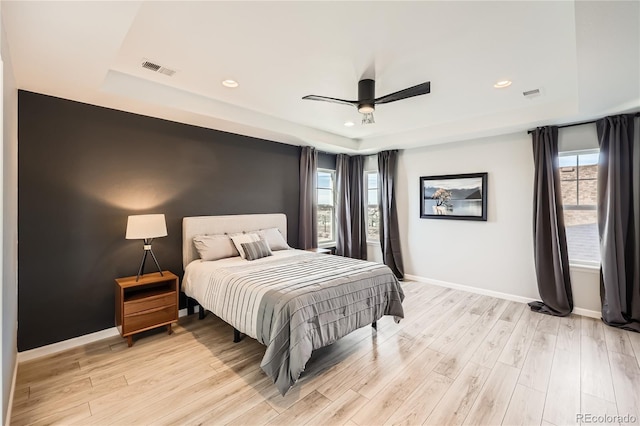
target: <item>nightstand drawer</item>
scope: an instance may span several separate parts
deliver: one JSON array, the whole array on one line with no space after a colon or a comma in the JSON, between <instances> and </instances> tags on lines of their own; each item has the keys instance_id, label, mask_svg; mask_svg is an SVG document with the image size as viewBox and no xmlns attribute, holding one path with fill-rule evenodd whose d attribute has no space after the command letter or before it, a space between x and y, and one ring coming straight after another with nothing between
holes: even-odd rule
<instances>
[{"instance_id":1,"label":"nightstand drawer","mask_svg":"<svg viewBox=\"0 0 640 426\"><path fill-rule=\"evenodd\" d=\"M153 310L141 312L124 317L123 330L123 334L126 334L151 327L156 327L168 322L175 321L177 320L177 311L175 303L174 305L162 308L157 308Z\"/></svg>"},{"instance_id":2,"label":"nightstand drawer","mask_svg":"<svg viewBox=\"0 0 640 426\"><path fill-rule=\"evenodd\" d=\"M126 316L140 312L172 305L176 304L176 292L166 292L164 293L136 299L128 300L124 302L124 315Z\"/></svg>"}]
</instances>

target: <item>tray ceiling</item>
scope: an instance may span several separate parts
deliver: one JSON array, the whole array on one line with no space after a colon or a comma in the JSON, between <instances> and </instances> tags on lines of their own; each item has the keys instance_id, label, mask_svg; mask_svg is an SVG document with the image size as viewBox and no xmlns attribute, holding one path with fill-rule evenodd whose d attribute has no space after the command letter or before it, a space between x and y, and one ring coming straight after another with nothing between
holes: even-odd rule
<instances>
[{"instance_id":1,"label":"tray ceiling","mask_svg":"<svg viewBox=\"0 0 640 426\"><path fill-rule=\"evenodd\" d=\"M292 144L310 144L333 152L371 152L383 149L420 146L525 130L540 125L587 119L640 108L640 2L482 2L170 2L2 2L2 15L18 88L137 113ZM431 80L431 94L377 106L374 125L361 125L358 110L342 105L301 100L303 96L313 94L348 99L357 99L357 82L362 78L375 78L378 96ZM145 59L175 71L171 76L141 67ZM493 88L495 81L508 79L514 83L506 89ZM232 78L240 83L234 90L223 86L221 80ZM540 88L539 96L525 97L522 92ZM354 127L344 127L345 121L355 122Z\"/></svg>"}]
</instances>

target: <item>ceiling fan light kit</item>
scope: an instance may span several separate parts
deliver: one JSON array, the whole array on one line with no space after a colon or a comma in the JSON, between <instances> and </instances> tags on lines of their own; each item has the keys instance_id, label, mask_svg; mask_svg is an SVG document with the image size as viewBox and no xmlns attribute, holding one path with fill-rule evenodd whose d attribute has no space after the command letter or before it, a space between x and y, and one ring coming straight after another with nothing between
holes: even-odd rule
<instances>
[{"instance_id":1,"label":"ceiling fan light kit","mask_svg":"<svg viewBox=\"0 0 640 426\"><path fill-rule=\"evenodd\" d=\"M363 115L362 124L371 124L375 123L373 115L376 104L383 104L426 94L430 93L430 82L426 82L403 90L386 95L379 98L375 98L375 81L371 79L363 79L358 82L358 100L347 100L315 95L307 95L301 99L329 102L356 106L359 112Z\"/></svg>"}]
</instances>

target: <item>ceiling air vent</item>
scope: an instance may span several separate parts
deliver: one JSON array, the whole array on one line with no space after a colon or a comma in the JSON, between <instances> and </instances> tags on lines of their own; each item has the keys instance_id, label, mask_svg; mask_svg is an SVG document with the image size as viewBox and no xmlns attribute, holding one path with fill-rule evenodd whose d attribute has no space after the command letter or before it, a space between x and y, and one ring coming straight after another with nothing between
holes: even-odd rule
<instances>
[{"instance_id":1,"label":"ceiling air vent","mask_svg":"<svg viewBox=\"0 0 640 426\"><path fill-rule=\"evenodd\" d=\"M162 67L159 65L148 61L144 61L142 64L142 67L153 71L157 71Z\"/></svg>"},{"instance_id":2,"label":"ceiling air vent","mask_svg":"<svg viewBox=\"0 0 640 426\"><path fill-rule=\"evenodd\" d=\"M143 59L142 66L143 68L156 72L169 76L173 76L176 72L175 70L167 68L153 62L146 60Z\"/></svg>"},{"instance_id":3,"label":"ceiling air vent","mask_svg":"<svg viewBox=\"0 0 640 426\"><path fill-rule=\"evenodd\" d=\"M523 92L523 96L527 98L537 97L537 96L541 95L541 90L539 89L535 89L531 90Z\"/></svg>"}]
</instances>

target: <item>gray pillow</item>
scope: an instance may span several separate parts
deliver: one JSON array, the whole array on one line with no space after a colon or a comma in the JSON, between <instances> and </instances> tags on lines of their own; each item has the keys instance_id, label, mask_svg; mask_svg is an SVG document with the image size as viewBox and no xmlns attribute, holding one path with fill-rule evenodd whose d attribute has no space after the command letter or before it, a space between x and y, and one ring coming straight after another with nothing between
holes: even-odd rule
<instances>
[{"instance_id":1,"label":"gray pillow","mask_svg":"<svg viewBox=\"0 0 640 426\"><path fill-rule=\"evenodd\" d=\"M220 235L198 235L193 238L193 242L195 247L198 252L201 259L207 261L217 260L232 257L239 256L239 253L232 241L228 235L218 234Z\"/></svg>"},{"instance_id":2,"label":"gray pillow","mask_svg":"<svg viewBox=\"0 0 640 426\"><path fill-rule=\"evenodd\" d=\"M264 240L259 240L253 242L241 243L242 248L245 254L245 258L250 261L273 255L266 241Z\"/></svg>"}]
</instances>

